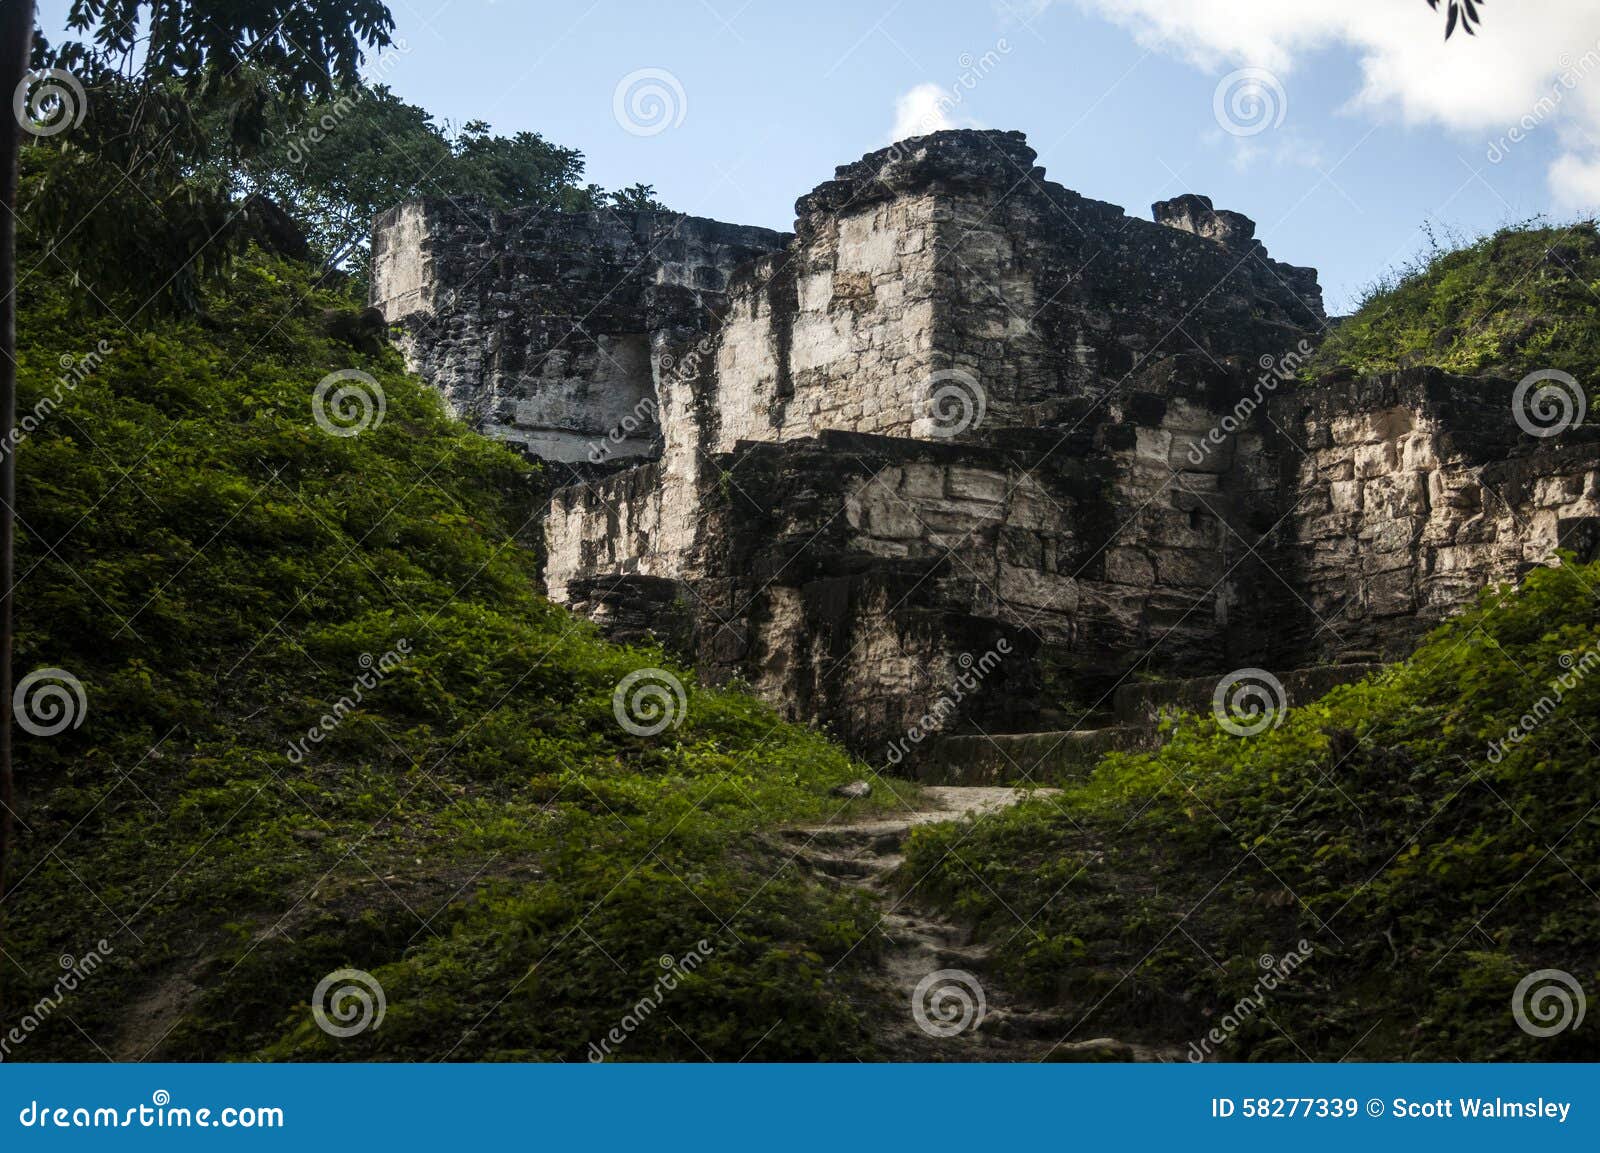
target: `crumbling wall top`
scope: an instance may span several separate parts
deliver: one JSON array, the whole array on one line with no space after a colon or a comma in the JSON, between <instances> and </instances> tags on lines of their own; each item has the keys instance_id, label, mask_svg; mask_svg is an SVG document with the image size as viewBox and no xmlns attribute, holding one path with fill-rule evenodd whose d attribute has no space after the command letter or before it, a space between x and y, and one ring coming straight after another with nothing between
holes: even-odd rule
<instances>
[{"instance_id":1,"label":"crumbling wall top","mask_svg":"<svg viewBox=\"0 0 1600 1153\"><path fill-rule=\"evenodd\" d=\"M1153 217L1156 223L1171 227L1228 245L1244 247L1254 242L1256 224L1249 217L1237 212L1215 209L1209 197L1188 193L1171 199L1157 202L1152 205Z\"/></svg>"},{"instance_id":2,"label":"crumbling wall top","mask_svg":"<svg viewBox=\"0 0 1600 1153\"><path fill-rule=\"evenodd\" d=\"M837 168L833 177L796 201L797 230L804 230L806 221L818 213L832 213L936 186L947 188L1006 189L1028 175L1042 181L1044 170L1035 166L1036 154L1020 131L962 129L942 131L901 141Z\"/></svg>"}]
</instances>

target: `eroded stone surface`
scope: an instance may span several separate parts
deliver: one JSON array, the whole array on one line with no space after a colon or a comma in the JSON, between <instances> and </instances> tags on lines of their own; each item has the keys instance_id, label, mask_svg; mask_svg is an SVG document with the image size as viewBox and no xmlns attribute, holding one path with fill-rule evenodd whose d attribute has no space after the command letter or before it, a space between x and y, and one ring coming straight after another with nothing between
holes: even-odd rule
<instances>
[{"instance_id":1,"label":"eroded stone surface","mask_svg":"<svg viewBox=\"0 0 1600 1153\"><path fill-rule=\"evenodd\" d=\"M1555 546L1591 549L1600 530L1596 436L1585 428L1545 441L1523 435L1509 413L1510 382L1457 378L1432 370L1289 384L1326 325L1314 271L1272 260L1247 219L1191 194L1158 204L1150 222L1047 181L1020 133L957 131L910 140L847 165L799 202L793 235L658 213L494 214L425 200L382 218L374 244L374 302L404 328L407 356L466 418L546 459L578 465L575 483L554 493L546 521L548 592L626 640L655 636L691 655L710 678L742 677L796 718L829 726L882 766L913 757L930 732L1014 732L1074 723L1079 708L1109 710L1111 690L1134 670L1184 674L1391 657L1484 585L1549 561Z\"/></svg>"}]
</instances>

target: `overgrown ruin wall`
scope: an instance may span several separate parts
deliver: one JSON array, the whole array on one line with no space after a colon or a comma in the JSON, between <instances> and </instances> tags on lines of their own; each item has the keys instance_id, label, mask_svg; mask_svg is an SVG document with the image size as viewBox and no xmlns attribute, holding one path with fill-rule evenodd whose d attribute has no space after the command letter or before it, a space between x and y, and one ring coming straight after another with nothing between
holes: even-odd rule
<instances>
[{"instance_id":1,"label":"overgrown ruin wall","mask_svg":"<svg viewBox=\"0 0 1600 1153\"><path fill-rule=\"evenodd\" d=\"M1293 498L1282 557L1296 592L1279 647L1304 663L1333 659L1395 659L1405 654L1420 632L1436 624L1491 584L1512 580L1533 566L1549 563L1558 548L1591 557L1600 536L1600 439L1593 428L1575 427L1548 441L1527 434L1512 416L1513 381L1458 377L1426 367L1368 378L1337 376L1274 401L1277 423L1299 442L1278 447L1284 494Z\"/></svg>"},{"instance_id":2,"label":"overgrown ruin wall","mask_svg":"<svg viewBox=\"0 0 1600 1153\"><path fill-rule=\"evenodd\" d=\"M1326 325L1314 271L1271 260L1248 219L1191 195L1160 203L1146 221L1048 182L1020 133L958 131L917 138L849 164L799 202L793 235L656 213L494 213L426 200L380 219L374 245L374 302L403 327L409 359L466 418L548 460L576 465L573 483L554 492L546 523L548 592L626 639L657 637L690 655L711 678L744 677L795 718L827 724L863 750L879 750L934 710L939 726L1002 732L1075 723L1135 671L1197 672L1390 657L1484 584L1546 561L1557 541L1587 547L1597 514L1595 444L1581 428L1558 442L1523 437L1508 412L1509 385L1418 370L1390 377L1291 383ZM975 688L948 707L965 669L1002 648Z\"/></svg>"}]
</instances>

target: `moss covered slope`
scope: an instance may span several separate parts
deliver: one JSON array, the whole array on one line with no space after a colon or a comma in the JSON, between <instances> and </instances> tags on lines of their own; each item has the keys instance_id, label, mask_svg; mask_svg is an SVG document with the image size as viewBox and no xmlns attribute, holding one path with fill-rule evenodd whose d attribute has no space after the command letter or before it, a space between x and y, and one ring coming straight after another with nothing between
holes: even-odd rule
<instances>
[{"instance_id":1,"label":"moss covered slope","mask_svg":"<svg viewBox=\"0 0 1600 1153\"><path fill-rule=\"evenodd\" d=\"M61 957L109 945L108 963L26 1035L10 1058L580 1058L656 985L664 959L709 947L661 1010L627 1032L619 1058L770 1058L867 1054L863 1022L843 992L874 951L866 911L795 876L758 830L837 810L828 788L861 772L839 750L742 694L703 689L659 652L616 648L536 594L534 555L524 542L539 480L519 457L458 425L359 320L356 303L282 261L241 262L201 317L181 322L85 317L70 307L80 292L42 267L27 280L21 329L23 413L47 403L20 447L19 669L64 668L85 686L82 725L51 736L22 737L18 779L23 829L6 919L6 1026L53 989ZM309 1002L322 977L346 966L372 972L388 1002L382 1027L340 1040L315 1025ZM681 724L649 738L629 734L613 714L613 691L624 675L647 666L669 669L687 688ZM362 370L382 387L383 418L355 436L330 435L313 418L313 390L328 372ZM320 740L305 739L325 715L335 722Z\"/></svg>"},{"instance_id":2,"label":"moss covered slope","mask_svg":"<svg viewBox=\"0 0 1600 1153\"><path fill-rule=\"evenodd\" d=\"M1121 1028L1199 1044L1197 1054L1225 1059L1596 1059L1600 1034L1585 1028L1537 1038L1518 1026L1511 1004L1520 980L1539 969L1562 969L1593 996L1600 974L1600 564L1534 570L1519 591L1490 590L1479 606L1437 631L1406 664L1288 713L1281 726L1250 738L1231 734L1212 716L1180 718L1159 753L1109 756L1085 784L978 822L916 831L908 853L905 878L999 944L1004 974L1042 999L1062 1002L1083 1014L1074 1040ZM1262 999L1263 957L1284 959L1305 940L1310 958ZM1205 1045L1206 1036L1229 1018L1224 1042Z\"/></svg>"},{"instance_id":3,"label":"moss covered slope","mask_svg":"<svg viewBox=\"0 0 1600 1153\"><path fill-rule=\"evenodd\" d=\"M1593 221L1568 226L1507 228L1468 246L1438 254L1371 290L1355 313L1333 327L1309 369L1313 374L1343 366L1370 373L1427 363L1462 374L1489 374L1516 380L1535 370L1554 369L1572 373L1592 394L1600 384L1600 232Z\"/></svg>"}]
</instances>

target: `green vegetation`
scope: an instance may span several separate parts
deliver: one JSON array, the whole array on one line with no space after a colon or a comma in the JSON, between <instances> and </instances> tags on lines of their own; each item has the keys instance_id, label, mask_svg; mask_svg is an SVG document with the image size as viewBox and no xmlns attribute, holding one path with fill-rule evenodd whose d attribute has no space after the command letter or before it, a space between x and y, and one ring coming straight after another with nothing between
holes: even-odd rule
<instances>
[{"instance_id":1,"label":"green vegetation","mask_svg":"<svg viewBox=\"0 0 1600 1153\"><path fill-rule=\"evenodd\" d=\"M1492 374L1516 380L1539 368L1568 371L1593 392L1600 383L1600 230L1593 221L1568 226L1507 228L1462 248L1437 253L1370 291L1355 314L1335 326L1306 371L1312 376L1345 365L1364 373L1425 364L1464 374Z\"/></svg>"},{"instance_id":2,"label":"green vegetation","mask_svg":"<svg viewBox=\"0 0 1600 1153\"><path fill-rule=\"evenodd\" d=\"M1180 1045L1200 1040L1253 991L1264 955L1282 959L1305 938L1313 953L1215 1053L1226 1059L1593 1059L1600 1055L1600 1034L1586 1027L1541 1040L1522 1031L1511 1016L1512 991L1534 969L1565 969L1591 994L1600 986L1600 775L1600 563L1535 569L1518 591L1488 590L1474 609L1437 630L1405 664L1288 713L1282 726L1251 738L1232 736L1212 716L1176 718L1159 753L1111 755L1085 782L981 821L919 829L913 834L902 876L995 942L1001 975L1020 990L1085 1012L1076 1040L1119 1029ZM1526 714L1538 721L1520 742L1505 735Z\"/></svg>"},{"instance_id":3,"label":"green vegetation","mask_svg":"<svg viewBox=\"0 0 1600 1153\"><path fill-rule=\"evenodd\" d=\"M366 72L380 78L409 50L403 42L389 42L387 9L368 0L327 0L328 17L336 26L341 12L366 10L358 28L324 44L339 61L319 63L297 44L262 38L249 54L254 66L228 63L217 70L166 41L171 58L126 31L141 25L134 17L114 19L93 40L37 45L37 64L67 69L80 79L96 114L66 133L31 138L22 162L31 175L20 198L24 239L52 245L66 267L83 272L98 294L126 292L137 297L130 309L193 312L205 288L219 284L230 263L256 241L283 250L285 212L300 234L292 252L365 279L371 221L376 215L414 196L473 198L495 208L530 206L575 211L609 208L663 209L650 186L639 184L609 192L584 179L584 154L525 131L502 137L481 119L442 128L426 110L400 99L381 83L362 83L354 70L366 43ZM235 4L227 14L193 13L210 52L226 52L220 30L234 20L249 21L248 6ZM259 66L268 44L286 52L273 68ZM261 17L260 28L281 26L276 15ZM160 28L170 38L177 23Z\"/></svg>"},{"instance_id":4,"label":"green vegetation","mask_svg":"<svg viewBox=\"0 0 1600 1153\"><path fill-rule=\"evenodd\" d=\"M563 1058L576 1061L652 989L667 955L681 959L705 939L711 954L615 1052L620 1059L852 1056L871 1052L849 990L877 950L868 909L797 875L761 829L883 803L827 796L862 770L818 734L785 724L748 696L699 687L659 651L617 648L537 594L531 536L540 480L523 458L451 421L434 393L403 373L398 355L360 328L358 301L298 265L257 255L233 263L192 319L133 321L80 311L81 293L47 260L23 282L21 412L40 414L20 446L19 673L58 666L83 682L88 706L80 728L19 741L21 832L6 933L8 1019L50 992L61 954L80 958L106 938L109 962L13 1051L12 1059L95 1058ZM342 966L371 971L388 998L383 1027L341 1041L315 1026L309 1002L319 979ZM632 669L669 668L688 686L683 723L652 738L629 735L613 716L613 688ZM383 393L383 417L356 436L331 436L313 420L314 389L328 372L367 372ZM325 714L343 718L320 742L304 738Z\"/></svg>"},{"instance_id":5,"label":"green vegetation","mask_svg":"<svg viewBox=\"0 0 1600 1153\"><path fill-rule=\"evenodd\" d=\"M496 208L549 206L564 211L594 211L605 207L662 209L651 187L640 185L607 193L595 184L582 182L585 164L583 153L548 142L536 133L520 132L510 137L494 135L484 121L469 121L453 133L440 128L426 110L399 99L382 85L351 87L284 115L260 152L232 176L238 194L264 193L290 213L305 229L313 251L329 266L350 265L358 275L364 272L371 221L376 215L414 196L470 198ZM396 50L378 56L379 70Z\"/></svg>"}]
</instances>

